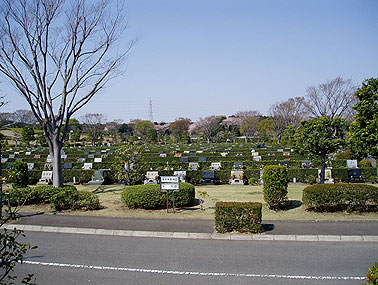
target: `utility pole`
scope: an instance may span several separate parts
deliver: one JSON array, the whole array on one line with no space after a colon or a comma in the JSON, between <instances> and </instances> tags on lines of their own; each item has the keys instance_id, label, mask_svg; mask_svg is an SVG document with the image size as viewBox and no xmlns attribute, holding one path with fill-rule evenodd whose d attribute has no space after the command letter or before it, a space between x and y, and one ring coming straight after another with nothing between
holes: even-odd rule
<instances>
[{"instance_id":1,"label":"utility pole","mask_svg":"<svg viewBox=\"0 0 378 285\"><path fill-rule=\"evenodd\" d=\"M150 98L149 103L149 119L151 122L155 122L153 120L153 110L152 105L152 101Z\"/></svg>"}]
</instances>

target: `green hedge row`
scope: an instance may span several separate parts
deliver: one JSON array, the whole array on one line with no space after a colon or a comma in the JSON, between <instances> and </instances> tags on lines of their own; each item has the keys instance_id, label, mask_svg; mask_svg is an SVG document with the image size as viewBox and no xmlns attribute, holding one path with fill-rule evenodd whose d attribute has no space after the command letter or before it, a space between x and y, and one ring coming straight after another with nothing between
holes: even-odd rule
<instances>
[{"instance_id":1,"label":"green hedge row","mask_svg":"<svg viewBox=\"0 0 378 285\"><path fill-rule=\"evenodd\" d=\"M121 199L124 204L129 208L156 209L160 209L166 207L166 193L160 192L160 184L152 184L148 185L140 185L128 186L124 188L121 194ZM175 206L180 207L189 205L193 202L195 195L195 189L193 185L189 183L180 183L180 190L174 193Z\"/></svg>"},{"instance_id":2,"label":"green hedge row","mask_svg":"<svg viewBox=\"0 0 378 285\"><path fill-rule=\"evenodd\" d=\"M262 203L248 202L244 203L240 202L217 202L215 209L215 227L216 231L222 233L235 231L242 232L246 232L257 233L261 232L262 228L261 222L262 220Z\"/></svg>"},{"instance_id":3,"label":"green hedge row","mask_svg":"<svg viewBox=\"0 0 378 285\"><path fill-rule=\"evenodd\" d=\"M51 204L57 211L71 209L75 210L78 209L91 210L100 209L99 197L93 193L84 191L79 191L73 186L55 187L48 185L44 186L39 186L32 188L28 187L22 188L3 189L3 204L13 206L39 204Z\"/></svg>"},{"instance_id":4,"label":"green hedge row","mask_svg":"<svg viewBox=\"0 0 378 285\"><path fill-rule=\"evenodd\" d=\"M319 184L308 186L303 191L302 203L310 210L319 211L337 211L342 210L355 211L353 210L362 211L368 210L373 211L378 211L378 188L372 185L360 184Z\"/></svg>"}]
</instances>

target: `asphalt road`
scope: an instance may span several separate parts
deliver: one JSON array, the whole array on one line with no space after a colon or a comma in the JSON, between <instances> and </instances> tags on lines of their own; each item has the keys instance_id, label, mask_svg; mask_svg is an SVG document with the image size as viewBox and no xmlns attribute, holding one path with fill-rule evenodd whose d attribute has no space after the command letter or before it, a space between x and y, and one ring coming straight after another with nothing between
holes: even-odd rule
<instances>
[{"instance_id":1,"label":"asphalt road","mask_svg":"<svg viewBox=\"0 0 378 285\"><path fill-rule=\"evenodd\" d=\"M197 284L362 284L362 279L351 279L355 277L363 277L371 265L378 260L378 248L376 243L286 242L266 242L219 240L164 239L65 234L26 232L26 240L39 248L30 252L25 259L25 263L17 266L16 272L19 276L34 273L38 284Z\"/></svg>"}]
</instances>

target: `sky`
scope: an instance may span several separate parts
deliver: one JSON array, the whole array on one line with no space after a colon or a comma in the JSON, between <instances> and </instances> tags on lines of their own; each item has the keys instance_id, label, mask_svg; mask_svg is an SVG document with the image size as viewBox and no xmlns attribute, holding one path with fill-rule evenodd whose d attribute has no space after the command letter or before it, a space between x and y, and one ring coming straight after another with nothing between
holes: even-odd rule
<instances>
[{"instance_id":1,"label":"sky","mask_svg":"<svg viewBox=\"0 0 378 285\"><path fill-rule=\"evenodd\" d=\"M102 113L110 120L119 119L127 123L131 119L149 119L149 109L151 100L153 120L159 122L170 122L180 117L189 118L193 121L212 115L232 115L239 111L256 110L267 116L270 105L298 96L305 96L307 87L320 84L340 76L351 79L359 87L364 79L378 76L378 0L372 0L232 0L127 0L126 5L128 26L121 44L125 46L130 39L137 38L138 42L129 55L124 74L110 82L108 86L74 116L78 118L87 113ZM28 105L22 97L9 89L6 93L9 103L2 107L1 112L11 112L17 109L28 109Z\"/></svg>"}]
</instances>

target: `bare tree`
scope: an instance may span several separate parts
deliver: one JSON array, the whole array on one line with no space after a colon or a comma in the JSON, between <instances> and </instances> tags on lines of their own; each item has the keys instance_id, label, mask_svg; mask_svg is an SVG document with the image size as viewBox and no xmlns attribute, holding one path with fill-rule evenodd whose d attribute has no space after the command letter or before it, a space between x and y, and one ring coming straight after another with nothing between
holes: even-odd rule
<instances>
[{"instance_id":1,"label":"bare tree","mask_svg":"<svg viewBox=\"0 0 378 285\"><path fill-rule=\"evenodd\" d=\"M272 119L273 125L273 130L277 140L278 145L279 144L283 133L285 129L289 126L291 126L295 129L300 126L302 121L308 118L308 107L305 101L304 97L294 97L296 98L291 98L284 102L279 103L275 104L270 107L269 113Z\"/></svg>"},{"instance_id":2,"label":"bare tree","mask_svg":"<svg viewBox=\"0 0 378 285\"><path fill-rule=\"evenodd\" d=\"M306 89L306 96L308 103L308 111L315 117L326 117L330 119L337 118L342 118L347 121L352 119L355 112L352 107L357 103L357 97L353 95L358 88L352 84L352 79L344 79L340 76L332 80L317 86L311 86Z\"/></svg>"},{"instance_id":3,"label":"bare tree","mask_svg":"<svg viewBox=\"0 0 378 285\"><path fill-rule=\"evenodd\" d=\"M81 117L81 122L83 126L84 131L88 133L91 139L92 146L95 146L98 139L103 132L104 130L104 125L106 118L107 117L102 114L96 113L89 113Z\"/></svg>"},{"instance_id":4,"label":"bare tree","mask_svg":"<svg viewBox=\"0 0 378 285\"><path fill-rule=\"evenodd\" d=\"M262 116L260 112L255 110L251 110L247 111L240 111L235 114L236 117L240 118L241 122L240 127L240 131L245 137L245 141L247 142L248 141L248 137L253 137L251 136L257 135L258 127L258 123L262 120Z\"/></svg>"},{"instance_id":5,"label":"bare tree","mask_svg":"<svg viewBox=\"0 0 378 285\"><path fill-rule=\"evenodd\" d=\"M32 111L28 110L17 110L12 113L13 121L18 123L30 125L36 123L36 119Z\"/></svg>"},{"instance_id":6,"label":"bare tree","mask_svg":"<svg viewBox=\"0 0 378 285\"><path fill-rule=\"evenodd\" d=\"M44 130L53 164L53 185L57 187L63 185L61 162L61 151L69 126L68 121L74 114L91 100L111 79L121 74L120 68L135 41L131 41L127 46L118 49L116 45L125 29L124 10L119 1L103 0L95 0L91 1L83 0L68 1L60 0L1 0L0 39L0 72L4 74L28 103L33 113Z\"/></svg>"}]
</instances>

